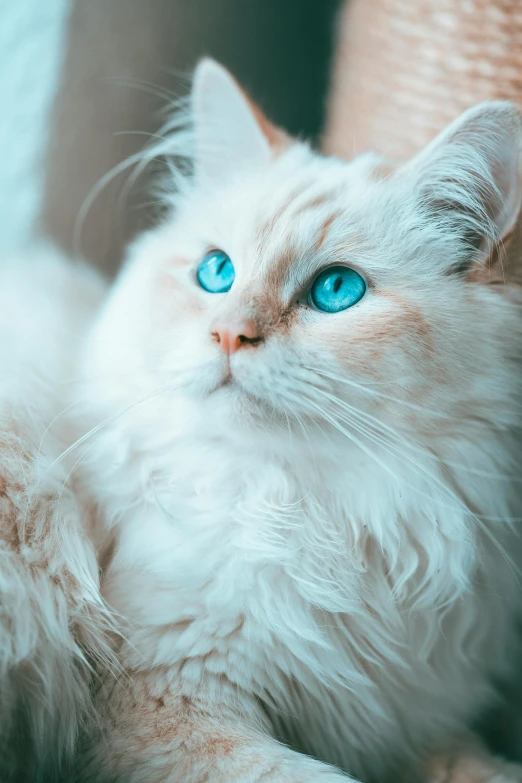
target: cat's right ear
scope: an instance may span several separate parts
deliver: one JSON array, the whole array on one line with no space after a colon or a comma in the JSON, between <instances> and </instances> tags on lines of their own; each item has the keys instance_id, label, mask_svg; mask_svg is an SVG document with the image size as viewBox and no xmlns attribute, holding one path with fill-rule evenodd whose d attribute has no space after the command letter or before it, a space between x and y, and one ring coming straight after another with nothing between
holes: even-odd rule
<instances>
[{"instance_id":1,"label":"cat's right ear","mask_svg":"<svg viewBox=\"0 0 522 783\"><path fill-rule=\"evenodd\" d=\"M466 111L401 170L413 177L416 193L427 209L447 232L461 238L462 256L456 266L460 273L471 268L477 258L495 258L494 249L510 238L519 218L522 206L522 119L518 108L509 102L493 101L480 104Z\"/></svg>"},{"instance_id":2,"label":"cat's right ear","mask_svg":"<svg viewBox=\"0 0 522 783\"><path fill-rule=\"evenodd\" d=\"M195 71L191 98L195 137L195 174L198 182L208 182L218 185L238 172L265 166L284 143L286 138L284 133L271 124L227 70L211 58L201 60Z\"/></svg>"}]
</instances>

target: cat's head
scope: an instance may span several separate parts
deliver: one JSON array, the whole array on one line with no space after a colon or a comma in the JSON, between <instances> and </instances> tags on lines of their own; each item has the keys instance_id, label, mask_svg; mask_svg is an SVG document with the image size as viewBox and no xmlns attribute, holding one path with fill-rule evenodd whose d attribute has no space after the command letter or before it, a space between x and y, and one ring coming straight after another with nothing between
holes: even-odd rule
<instances>
[{"instance_id":1,"label":"cat's head","mask_svg":"<svg viewBox=\"0 0 522 783\"><path fill-rule=\"evenodd\" d=\"M371 438L376 420L395 429L438 432L496 412L502 418L502 397L513 385L514 328L520 316L512 300L517 286L504 286L502 244L514 231L521 204L521 119L514 105L492 101L469 110L411 162L393 169L370 154L349 162L317 154L306 144L288 137L265 118L225 69L206 59L196 69L192 98L193 132L193 173L175 199L175 209L163 223L136 242L95 335L97 375L116 377L110 392L121 408L158 391L165 402L172 389L190 403L187 409L211 426L262 425L263 429L308 428L308 437L321 425L349 431L355 439ZM163 402L163 427L169 428L168 403Z\"/></svg>"}]
</instances>

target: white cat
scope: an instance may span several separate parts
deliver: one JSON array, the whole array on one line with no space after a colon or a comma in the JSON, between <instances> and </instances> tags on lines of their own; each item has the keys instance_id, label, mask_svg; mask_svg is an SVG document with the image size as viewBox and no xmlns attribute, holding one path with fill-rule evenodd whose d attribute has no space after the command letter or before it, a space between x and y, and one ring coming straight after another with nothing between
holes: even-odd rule
<instances>
[{"instance_id":1,"label":"white cat","mask_svg":"<svg viewBox=\"0 0 522 783\"><path fill-rule=\"evenodd\" d=\"M117 654L126 676L107 674L95 697L102 727L67 780L190 783L339 783L349 774L366 781L519 779L520 775L475 747L469 726L496 698L492 679L512 675L517 657L516 621L520 614L521 424L522 302L514 238L508 260L500 243L514 233L521 202L521 119L511 104L489 103L468 112L409 164L394 171L369 155L350 163L321 157L271 126L222 67L205 60L197 69L193 93L194 171L171 198L173 211L158 228L139 239L91 335L82 361L82 441L71 451L81 504L97 522L88 528L103 571L103 593L123 623Z\"/></svg>"},{"instance_id":2,"label":"white cat","mask_svg":"<svg viewBox=\"0 0 522 783\"><path fill-rule=\"evenodd\" d=\"M341 769L365 781L418 779L428 758L467 745L470 723L496 698L491 678L510 674L516 655L515 620L520 613L521 424L522 297L516 278L518 256L502 271L502 244L514 231L521 204L521 119L512 104L487 103L467 112L409 164L393 172L369 155L349 163L322 157L271 126L222 67L205 60L196 71L192 101L194 116L194 174L172 198L175 209L160 226L138 240L93 333L85 362L87 413L90 425L103 422L82 462L84 490L100 507L99 550L108 552L103 594L127 623L118 657L128 676L121 684L110 678L98 698L106 729L84 760L82 779L186 783L307 783L345 780ZM490 780L501 770L495 761L474 762L472 779Z\"/></svg>"}]
</instances>

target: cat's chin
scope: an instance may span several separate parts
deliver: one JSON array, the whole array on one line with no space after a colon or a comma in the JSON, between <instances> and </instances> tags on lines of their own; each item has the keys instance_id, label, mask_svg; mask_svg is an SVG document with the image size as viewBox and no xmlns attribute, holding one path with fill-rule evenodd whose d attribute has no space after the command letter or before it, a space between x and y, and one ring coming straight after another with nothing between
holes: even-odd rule
<instances>
[{"instance_id":1,"label":"cat's chin","mask_svg":"<svg viewBox=\"0 0 522 783\"><path fill-rule=\"evenodd\" d=\"M206 413L210 412L211 417L217 425L233 426L261 426L266 427L267 419L274 420L274 410L268 401L257 395L247 388L233 374L229 373L212 386L201 399L202 405Z\"/></svg>"},{"instance_id":2,"label":"cat's chin","mask_svg":"<svg viewBox=\"0 0 522 783\"><path fill-rule=\"evenodd\" d=\"M238 382L236 378L233 377L231 373L228 373L215 387L209 394L214 394L220 391L225 391L229 390L232 392L241 392L243 391L241 386Z\"/></svg>"},{"instance_id":3,"label":"cat's chin","mask_svg":"<svg viewBox=\"0 0 522 783\"><path fill-rule=\"evenodd\" d=\"M236 369L217 364L205 367L205 374L199 375L195 383L185 390L188 395L196 405L205 420L210 419L208 423L209 429L233 426L268 429L278 431L280 422L281 427L288 428L288 412L282 408L280 399L274 393L273 385L268 387L265 379L248 372L248 367L242 371L241 367Z\"/></svg>"},{"instance_id":4,"label":"cat's chin","mask_svg":"<svg viewBox=\"0 0 522 783\"><path fill-rule=\"evenodd\" d=\"M208 393L207 397L212 403L219 402L220 404L232 406L236 409L239 405L240 410L258 410L265 405L262 400L252 395L231 373L224 378Z\"/></svg>"}]
</instances>

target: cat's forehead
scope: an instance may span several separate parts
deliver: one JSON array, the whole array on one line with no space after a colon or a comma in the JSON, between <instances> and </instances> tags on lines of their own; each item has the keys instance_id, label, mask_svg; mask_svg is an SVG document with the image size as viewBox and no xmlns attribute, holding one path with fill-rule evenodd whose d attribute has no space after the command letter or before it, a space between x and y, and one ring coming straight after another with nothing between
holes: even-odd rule
<instances>
[{"instance_id":1,"label":"cat's forehead","mask_svg":"<svg viewBox=\"0 0 522 783\"><path fill-rule=\"evenodd\" d=\"M209 251L218 249L229 256L235 268L236 285L255 297L257 291L276 290L283 299L290 298L323 267L340 263L359 269L371 279L384 257L389 259L390 253L381 253L382 243L378 235L390 221L374 218L380 209L377 203L382 195L382 176L375 174L379 159L368 154L350 163L316 155L303 145L298 145L261 172L248 175L238 172L232 183L220 183L216 190L196 189L189 199L181 202L175 222L165 224L161 239L166 265L170 258L178 259L177 264L193 266Z\"/></svg>"},{"instance_id":2,"label":"cat's forehead","mask_svg":"<svg viewBox=\"0 0 522 783\"><path fill-rule=\"evenodd\" d=\"M368 184L369 162L351 164L311 155L304 159L283 159L274 165L267 175L243 184L238 182L228 199L225 195L222 205L223 217L220 229L227 244L226 252L234 255L234 261L240 271L261 278L269 278L272 283L284 284L288 277L293 275L306 276L324 263L344 260L362 244L364 229L358 216L358 203Z\"/></svg>"}]
</instances>

